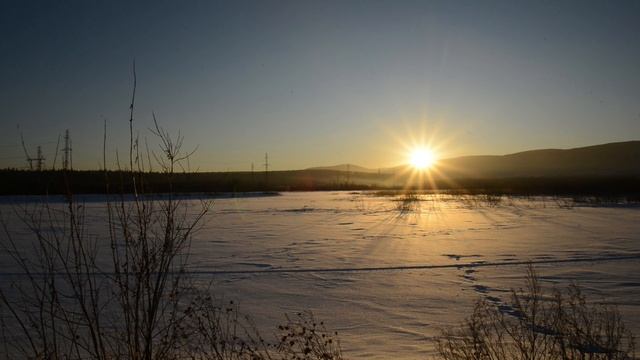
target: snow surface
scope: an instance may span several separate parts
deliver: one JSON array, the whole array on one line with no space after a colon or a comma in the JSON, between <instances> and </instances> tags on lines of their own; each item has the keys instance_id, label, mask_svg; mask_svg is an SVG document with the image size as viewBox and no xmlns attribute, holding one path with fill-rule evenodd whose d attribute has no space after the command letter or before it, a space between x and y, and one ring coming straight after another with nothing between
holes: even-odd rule
<instances>
[{"instance_id":1,"label":"snow surface","mask_svg":"<svg viewBox=\"0 0 640 360\"><path fill-rule=\"evenodd\" d=\"M484 297L499 305L508 303L510 289L522 286L527 261L533 262L545 285L561 287L576 280L593 300L605 300L618 306L630 328L640 335L640 208L625 206L578 206L567 209L566 202L550 198L506 199L495 206L472 197L426 196L402 209L398 198L358 192L297 192L271 196L217 199L192 242L189 268L202 283L212 282L216 296L238 301L242 312L250 315L263 333L272 333L287 313L310 310L330 328L339 332L345 355L350 358L385 359L422 359L433 351L432 340L442 327L458 323L470 312L475 300ZM104 203L95 200L86 203L89 231L99 235L103 226ZM3 217L11 216L16 199L0 201ZM4 275L16 270L0 254L0 270ZM185 199L195 212L199 204L198 199ZM23 230L14 232L19 237L28 234Z\"/></svg>"}]
</instances>

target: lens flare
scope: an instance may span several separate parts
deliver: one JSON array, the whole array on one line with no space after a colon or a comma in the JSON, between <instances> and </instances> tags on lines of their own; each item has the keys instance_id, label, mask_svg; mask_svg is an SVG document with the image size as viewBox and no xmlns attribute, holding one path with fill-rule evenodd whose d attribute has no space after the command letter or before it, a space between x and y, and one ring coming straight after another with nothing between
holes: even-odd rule
<instances>
[{"instance_id":1,"label":"lens flare","mask_svg":"<svg viewBox=\"0 0 640 360\"><path fill-rule=\"evenodd\" d=\"M426 148L416 148L411 151L409 159L410 164L415 168L420 170L424 170L430 168L437 161L437 157L433 150Z\"/></svg>"}]
</instances>

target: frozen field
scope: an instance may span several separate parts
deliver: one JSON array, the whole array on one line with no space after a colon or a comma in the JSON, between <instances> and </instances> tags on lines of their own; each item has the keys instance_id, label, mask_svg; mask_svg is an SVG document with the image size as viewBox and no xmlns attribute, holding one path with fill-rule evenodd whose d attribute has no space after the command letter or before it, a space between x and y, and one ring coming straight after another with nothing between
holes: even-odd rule
<instances>
[{"instance_id":1,"label":"frozen field","mask_svg":"<svg viewBox=\"0 0 640 360\"><path fill-rule=\"evenodd\" d=\"M469 313L475 299L484 297L497 304L509 301L509 289L520 287L525 271L524 262L532 261L548 286L563 286L575 280L585 287L592 299L602 299L618 305L631 329L640 335L640 208L620 206L602 207L579 206L567 208L565 203L548 198L506 199L495 205L472 198L425 197L402 208L396 198L363 193L335 192L285 193L280 196L218 199L192 243L190 268L202 282L212 281L218 296L238 301L242 312L250 314L261 330L269 334L283 318L283 314L309 309L339 333L345 353L349 358L410 359L424 358L432 349L432 339L441 327L459 322ZM90 229L100 233L103 202L86 202ZM5 274L14 270L3 257L1 269ZM5 199L0 207L6 215L12 201Z\"/></svg>"}]
</instances>

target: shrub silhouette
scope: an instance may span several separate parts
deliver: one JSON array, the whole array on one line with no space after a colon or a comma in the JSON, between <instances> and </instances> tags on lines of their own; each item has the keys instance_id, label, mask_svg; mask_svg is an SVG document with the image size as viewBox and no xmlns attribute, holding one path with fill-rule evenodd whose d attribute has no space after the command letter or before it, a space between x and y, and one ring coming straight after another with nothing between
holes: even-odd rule
<instances>
[{"instance_id":1,"label":"shrub silhouette","mask_svg":"<svg viewBox=\"0 0 640 360\"><path fill-rule=\"evenodd\" d=\"M543 290L533 266L529 266L524 290L512 291L511 308L499 309L485 301L478 301L472 313L460 328L444 330L437 342L437 351L440 358L447 360L512 360L599 359L621 360L634 358L634 337L625 327L619 312L615 307L604 304L587 302L579 286L572 284L563 292L556 290L550 293Z\"/></svg>"},{"instance_id":2,"label":"shrub silhouette","mask_svg":"<svg viewBox=\"0 0 640 360\"><path fill-rule=\"evenodd\" d=\"M1 216L2 236L0 244L18 267L20 274L0 287L0 314L3 357L37 359L129 359L133 360L198 359L341 359L339 343L309 315L300 314L282 326L286 330L280 343L266 343L247 318L239 315L237 307L214 300L211 291L202 290L186 270L191 239L212 204L205 201L195 210L175 196L169 181L169 192L160 197L154 196L146 180L152 159L169 180L190 154L182 151L183 137L173 136L154 120L155 128L151 130L159 141L159 151L146 153L147 163L143 161L133 127L133 111L135 103L135 80L131 106L128 168L119 170L120 182L112 183L105 165L104 171L107 187L104 234L95 236L87 232L85 207L76 201L70 185L62 206L44 201L35 208L16 209L16 213L29 232L29 239L16 239L10 225ZM119 188L117 193L111 194L112 187Z\"/></svg>"}]
</instances>

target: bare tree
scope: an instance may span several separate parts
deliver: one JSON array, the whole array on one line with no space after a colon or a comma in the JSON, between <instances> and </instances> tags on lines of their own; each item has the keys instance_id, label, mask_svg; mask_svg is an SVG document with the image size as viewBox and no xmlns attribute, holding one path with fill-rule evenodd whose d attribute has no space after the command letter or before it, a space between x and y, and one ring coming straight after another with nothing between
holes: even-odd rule
<instances>
[{"instance_id":1,"label":"bare tree","mask_svg":"<svg viewBox=\"0 0 640 360\"><path fill-rule=\"evenodd\" d=\"M174 173L193 152L184 152L182 135L173 136L159 125L154 114L154 128L150 130L159 142L159 150L145 156L150 161L145 165L140 155L138 136L134 130L135 74L134 68L134 87L130 107L129 127L130 133L129 167L118 172L120 192L111 193L113 178L106 165L106 121L103 148L103 163L106 185L105 228L101 235L93 235L87 228L85 206L76 200L68 180L64 204L44 201L36 207L15 208L15 214L28 229L29 239L16 238L10 225L2 216L2 246L19 270L11 281L0 285L0 315L4 358L55 359L127 359L140 360L190 358L195 359L340 359L339 345L327 331L318 327L309 315L300 315L282 327L290 330L280 343L267 343L247 318L239 315L237 307L216 302L210 291L200 290L186 270L191 239L212 204L203 200L196 209L173 194L172 181ZM166 196L155 197L145 181L152 156L168 181L170 190Z\"/></svg>"}]
</instances>

